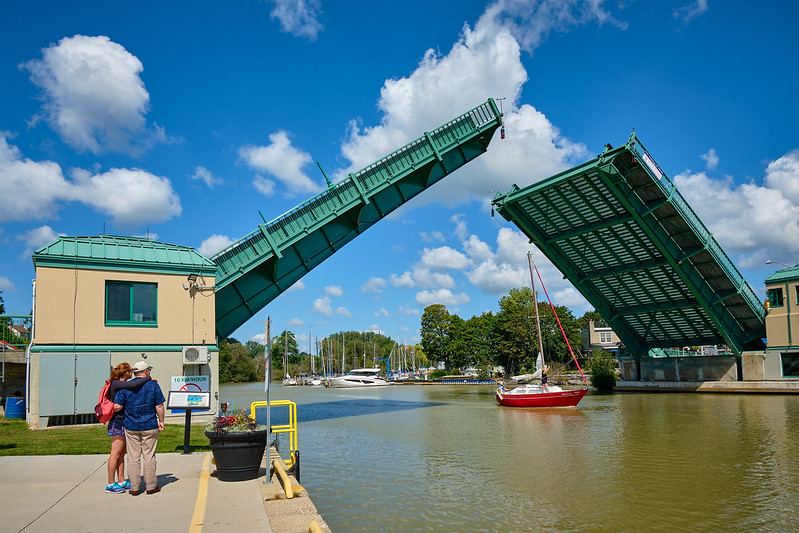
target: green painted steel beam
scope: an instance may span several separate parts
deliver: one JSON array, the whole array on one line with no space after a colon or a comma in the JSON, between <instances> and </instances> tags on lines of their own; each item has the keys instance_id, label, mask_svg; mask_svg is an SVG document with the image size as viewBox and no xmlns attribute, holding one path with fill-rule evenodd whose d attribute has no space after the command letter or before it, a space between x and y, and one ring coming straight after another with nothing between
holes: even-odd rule
<instances>
[{"instance_id":1,"label":"green painted steel beam","mask_svg":"<svg viewBox=\"0 0 799 533\"><path fill-rule=\"evenodd\" d=\"M400 206L486 151L496 130L502 125L502 116L493 98L436 129L425 133L416 140L335 184L286 213L263 225L212 258L217 267L216 286L216 330L219 338L225 338L303 276L345 245Z\"/></svg>"},{"instance_id":2,"label":"green painted steel beam","mask_svg":"<svg viewBox=\"0 0 799 533\"><path fill-rule=\"evenodd\" d=\"M494 209L524 232L609 323L625 345L639 355L653 348L690 344L697 339L719 343L725 342L738 353L762 342L765 313L759 300L729 259L679 193L677 189L633 134L627 144L618 148L608 147L595 159L522 189L515 185L507 194L497 194L493 201Z\"/></svg>"},{"instance_id":3,"label":"green painted steel beam","mask_svg":"<svg viewBox=\"0 0 799 533\"><path fill-rule=\"evenodd\" d=\"M709 300L713 299L712 292L702 278L694 270L684 263L678 263L676 256L682 252L674 243L657 219L651 213L645 216L640 213L647 211L642 201L635 195L629 196L629 186L624 177L625 170L622 170L612 163L599 170L599 176L603 178L609 188L616 190L616 196L634 216L637 220L640 226L647 234L655 245L667 259L674 271L693 294L699 306L701 306L713 322L726 343L738 353L742 350L746 341L740 337L739 327L725 316L721 316L713 311L710 307Z\"/></svg>"}]
</instances>

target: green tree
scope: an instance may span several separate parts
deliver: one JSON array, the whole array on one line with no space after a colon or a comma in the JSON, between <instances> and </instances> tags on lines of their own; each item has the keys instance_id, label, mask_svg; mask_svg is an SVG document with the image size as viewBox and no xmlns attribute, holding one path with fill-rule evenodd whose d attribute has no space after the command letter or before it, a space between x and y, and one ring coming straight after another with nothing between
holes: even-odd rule
<instances>
[{"instance_id":1,"label":"green tree","mask_svg":"<svg viewBox=\"0 0 799 533\"><path fill-rule=\"evenodd\" d=\"M3 301L2 291L0 291L0 315L5 314L4 299Z\"/></svg>"},{"instance_id":2,"label":"green tree","mask_svg":"<svg viewBox=\"0 0 799 533\"><path fill-rule=\"evenodd\" d=\"M258 379L255 362L247 354L247 348L235 339L229 338L222 341L219 346L219 373L220 383L250 382Z\"/></svg>"},{"instance_id":3,"label":"green tree","mask_svg":"<svg viewBox=\"0 0 799 533\"><path fill-rule=\"evenodd\" d=\"M447 334L448 341L446 345L448 357L445 361L445 365L447 369L454 367L462 368L469 364L469 357L471 350L472 340L470 337L470 331L467 329L466 322L457 315L452 314L450 318Z\"/></svg>"},{"instance_id":4,"label":"green tree","mask_svg":"<svg viewBox=\"0 0 799 533\"><path fill-rule=\"evenodd\" d=\"M278 335L272 338L272 375L273 379L283 379L286 373L293 374L298 373L297 367L301 360L298 345L294 333L287 330L285 330ZM289 368L284 368L284 357L287 356Z\"/></svg>"},{"instance_id":5,"label":"green tree","mask_svg":"<svg viewBox=\"0 0 799 533\"><path fill-rule=\"evenodd\" d=\"M499 301L500 311L497 318L499 342L497 344L500 364L506 367L509 373L534 371L535 361L539 348L536 334L535 311L531 289L530 288L511 289L510 294ZM563 363L571 361L571 354L551 307L546 301L537 301L544 361ZM563 306L554 306L564 331L573 349L580 346L580 328L570 309Z\"/></svg>"},{"instance_id":6,"label":"green tree","mask_svg":"<svg viewBox=\"0 0 799 533\"><path fill-rule=\"evenodd\" d=\"M550 361L564 363L569 363L572 359L569 344L575 351L576 356L579 352L581 340L579 323L570 309L564 306L555 306L555 311L563 329L563 333L551 308L546 302L539 302L539 309L542 319L542 330L545 358ZM563 335L564 331L569 343L567 345Z\"/></svg>"},{"instance_id":7,"label":"green tree","mask_svg":"<svg viewBox=\"0 0 799 533\"><path fill-rule=\"evenodd\" d=\"M511 375L520 370L533 370L535 362L535 355L538 351L535 338L535 314L531 288L512 288L508 295L502 298L499 303L500 311L497 316L497 323L499 331L498 352L499 364L505 367L507 375Z\"/></svg>"},{"instance_id":8,"label":"green tree","mask_svg":"<svg viewBox=\"0 0 799 533\"><path fill-rule=\"evenodd\" d=\"M607 323L603 317L595 310L585 312L583 316L578 319L580 329L588 329L590 321L594 321L595 327L607 327Z\"/></svg>"},{"instance_id":9,"label":"green tree","mask_svg":"<svg viewBox=\"0 0 799 533\"><path fill-rule=\"evenodd\" d=\"M248 357L255 359L260 356L263 356L265 352L265 346L260 343L256 341L251 340L246 342L246 346L247 352Z\"/></svg>"},{"instance_id":10,"label":"green tree","mask_svg":"<svg viewBox=\"0 0 799 533\"><path fill-rule=\"evenodd\" d=\"M421 325L420 330L422 347L430 362L443 361L446 370L449 370L451 361L453 344L450 334L457 331L457 327L451 330L452 317L443 304L433 304L426 307L421 318Z\"/></svg>"},{"instance_id":11,"label":"green tree","mask_svg":"<svg viewBox=\"0 0 799 533\"><path fill-rule=\"evenodd\" d=\"M462 337L465 339L459 344L458 348L463 350L462 361L462 366L474 366L487 374L490 369L496 362L496 356L499 340L496 316L491 312L486 312L479 316L474 316L464 322Z\"/></svg>"}]
</instances>

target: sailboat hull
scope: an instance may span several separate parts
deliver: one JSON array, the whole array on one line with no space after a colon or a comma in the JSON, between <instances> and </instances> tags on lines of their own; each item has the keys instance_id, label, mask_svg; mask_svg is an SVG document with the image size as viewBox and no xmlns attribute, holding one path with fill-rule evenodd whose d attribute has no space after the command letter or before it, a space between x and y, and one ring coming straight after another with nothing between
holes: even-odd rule
<instances>
[{"instance_id":1,"label":"sailboat hull","mask_svg":"<svg viewBox=\"0 0 799 533\"><path fill-rule=\"evenodd\" d=\"M497 402L501 405L507 407L545 408L558 407L575 407L587 393L587 388L572 390L563 390L555 392L545 392L526 394L513 394L513 392L503 392L498 389L496 395Z\"/></svg>"}]
</instances>

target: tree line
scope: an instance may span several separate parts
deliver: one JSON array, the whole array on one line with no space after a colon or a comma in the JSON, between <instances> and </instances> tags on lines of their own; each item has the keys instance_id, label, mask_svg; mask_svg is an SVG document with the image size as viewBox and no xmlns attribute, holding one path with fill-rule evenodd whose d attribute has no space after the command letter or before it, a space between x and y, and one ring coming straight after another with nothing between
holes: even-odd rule
<instances>
[{"instance_id":1,"label":"tree line","mask_svg":"<svg viewBox=\"0 0 799 533\"><path fill-rule=\"evenodd\" d=\"M271 348L272 379L281 380L287 373L291 375L331 372L338 373L354 368L376 366L385 370L389 359L392 371L404 366L417 368L435 366L441 361L448 372L457 368L476 367L481 375L489 375L494 367L504 367L507 375L533 372L538 351L536 335L534 299L531 288L516 288L499 300L498 313L488 312L464 320L441 304L426 306L421 318L421 344L407 347L390 337L371 332L348 331L335 333L313 341L312 354L300 347L294 332L287 329L272 337ZM561 325L575 354L580 356L581 332L592 319L599 328L607 325L597 311L589 311L578 319L566 306L554 306L560 322L559 326L551 307L547 302L537 301L545 361L549 363L570 363L571 355L561 332ZM220 383L257 381L265 379L265 346L255 341L240 342L232 337L221 341L219 347Z\"/></svg>"},{"instance_id":2,"label":"tree line","mask_svg":"<svg viewBox=\"0 0 799 533\"><path fill-rule=\"evenodd\" d=\"M295 333L289 330L285 330L272 337L271 348L271 372L273 380L282 380L286 374L293 376L303 373L309 374L340 373L359 367L379 367L385 372L389 363L391 371L398 370L403 364L408 368L432 365L420 345L407 346L389 337L373 332L346 331L334 333L326 337L313 340L312 354L307 351L308 345L302 349L297 341ZM255 341L248 341L244 344L230 336L219 343L219 370L221 383L260 381L264 379L266 365L265 346Z\"/></svg>"},{"instance_id":3,"label":"tree line","mask_svg":"<svg viewBox=\"0 0 799 533\"><path fill-rule=\"evenodd\" d=\"M498 313L488 312L464 320L456 314L451 314L443 304L434 304L426 307L421 318L421 345L428 358L443 362L446 369L469 367L479 368L481 374L487 375L495 367L504 367L507 375L527 373L534 370L536 356L538 352L535 318L535 301L531 288L516 288L500 299ZM578 318L565 306L554 306L560 326L548 302L537 301L544 357L547 362L566 363L572 360L569 348L561 332L561 326L575 354L580 356L581 330L586 328L592 319L599 328L606 323L596 311L591 311Z\"/></svg>"}]
</instances>

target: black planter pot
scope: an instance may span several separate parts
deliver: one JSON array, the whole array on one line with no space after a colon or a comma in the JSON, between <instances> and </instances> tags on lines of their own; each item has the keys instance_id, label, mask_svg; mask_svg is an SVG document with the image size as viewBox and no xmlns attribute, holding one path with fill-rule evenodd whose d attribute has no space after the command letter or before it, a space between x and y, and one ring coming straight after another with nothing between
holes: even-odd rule
<instances>
[{"instance_id":1,"label":"black planter pot","mask_svg":"<svg viewBox=\"0 0 799 533\"><path fill-rule=\"evenodd\" d=\"M266 446L267 430L259 431L217 433L205 430L205 435L209 439L214 458L218 479L225 481L239 481L257 478Z\"/></svg>"}]
</instances>

